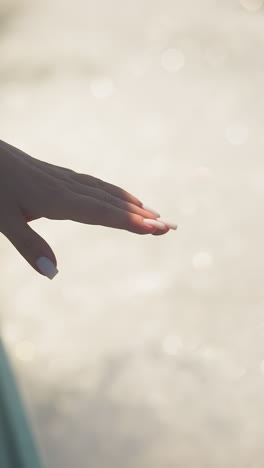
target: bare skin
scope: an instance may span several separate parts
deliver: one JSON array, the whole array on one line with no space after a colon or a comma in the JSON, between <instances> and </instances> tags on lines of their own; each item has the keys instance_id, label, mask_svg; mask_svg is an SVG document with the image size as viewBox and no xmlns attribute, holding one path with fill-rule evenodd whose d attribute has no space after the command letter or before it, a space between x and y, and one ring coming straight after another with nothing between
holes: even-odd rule
<instances>
[{"instance_id":1,"label":"bare skin","mask_svg":"<svg viewBox=\"0 0 264 468\"><path fill-rule=\"evenodd\" d=\"M54 253L46 241L42 238L29 226L28 222L41 218L60 220L70 220L86 224L97 225L126 230L138 234L144 234L163 235L169 231L169 227L165 226L164 230L149 226L144 222L144 218L156 220L158 216L142 208L143 204L139 199L122 189L116 186L89 175L78 173L72 170L47 163L32 157L9 144L0 140L0 230L38 273L43 274L36 265L36 259L43 256L49 258L57 267L57 261Z\"/></svg>"}]
</instances>

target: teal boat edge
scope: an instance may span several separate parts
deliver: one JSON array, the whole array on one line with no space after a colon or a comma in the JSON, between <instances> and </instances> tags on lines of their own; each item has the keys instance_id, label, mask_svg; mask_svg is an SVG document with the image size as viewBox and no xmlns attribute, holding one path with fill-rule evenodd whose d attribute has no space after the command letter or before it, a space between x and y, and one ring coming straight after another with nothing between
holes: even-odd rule
<instances>
[{"instance_id":1,"label":"teal boat edge","mask_svg":"<svg viewBox=\"0 0 264 468\"><path fill-rule=\"evenodd\" d=\"M1 339L0 340L0 468L44 468L39 453L26 412L24 404L18 388L16 382L8 357Z\"/></svg>"}]
</instances>

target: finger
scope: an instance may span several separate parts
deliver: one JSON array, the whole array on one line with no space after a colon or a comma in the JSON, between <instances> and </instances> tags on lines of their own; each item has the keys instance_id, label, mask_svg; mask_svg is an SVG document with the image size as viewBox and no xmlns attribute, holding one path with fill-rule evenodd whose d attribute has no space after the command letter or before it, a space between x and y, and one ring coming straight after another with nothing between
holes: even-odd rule
<instances>
[{"instance_id":1,"label":"finger","mask_svg":"<svg viewBox=\"0 0 264 468\"><path fill-rule=\"evenodd\" d=\"M57 260L52 250L45 240L30 227L26 222L24 217L19 210L14 207L13 211L6 215L1 226L1 231L9 240L30 265L39 273L52 279L58 272L57 267Z\"/></svg>"},{"instance_id":2,"label":"finger","mask_svg":"<svg viewBox=\"0 0 264 468\"><path fill-rule=\"evenodd\" d=\"M18 156L23 156L23 162L25 162L29 165L33 166L46 173L50 175L56 175L57 178L63 180L70 174L74 172L67 168L59 166L54 165L33 157L26 153L20 149L15 147L8 143L0 140L0 146L4 147L5 149L10 151L13 155Z\"/></svg>"},{"instance_id":3,"label":"finger","mask_svg":"<svg viewBox=\"0 0 264 468\"><path fill-rule=\"evenodd\" d=\"M163 230L158 229L154 232L151 234L155 236L160 236L167 233L167 232L171 229L167 228Z\"/></svg>"},{"instance_id":4,"label":"finger","mask_svg":"<svg viewBox=\"0 0 264 468\"><path fill-rule=\"evenodd\" d=\"M92 197L112 205L116 207L139 215L145 218L149 218L156 219L157 217L152 211L148 211L145 207L144 209L130 202L125 201L101 189L89 186L86 186L76 182L73 183L68 183L67 186L72 192Z\"/></svg>"},{"instance_id":5,"label":"finger","mask_svg":"<svg viewBox=\"0 0 264 468\"><path fill-rule=\"evenodd\" d=\"M140 234L146 234L154 232L156 228L145 223L143 217L137 214L119 208L97 199L87 196L68 191L65 191L63 195L59 198L55 204L50 204L46 210L46 214L43 216L53 219L61 219L70 220L86 224L97 225L121 229Z\"/></svg>"},{"instance_id":6,"label":"finger","mask_svg":"<svg viewBox=\"0 0 264 468\"><path fill-rule=\"evenodd\" d=\"M128 192L119 187L101 180L97 178L84 174L73 172L71 179L81 184L99 189L104 191L120 199L133 204L137 206L142 207L143 203L137 198Z\"/></svg>"},{"instance_id":7,"label":"finger","mask_svg":"<svg viewBox=\"0 0 264 468\"><path fill-rule=\"evenodd\" d=\"M99 189L104 192L110 194L119 199L130 203L141 208L144 204L136 197L121 188L109 183L105 182L100 179L91 176L86 174L81 174L67 168L58 166L42 161L31 156L19 149L13 146L6 142L0 140L0 144L5 147L9 149L14 154L18 155L23 155L23 159L29 164L58 179L65 181L71 180L76 182L86 188L91 188L91 187ZM155 218L160 216L157 212ZM154 213L151 211L152 215Z\"/></svg>"}]
</instances>

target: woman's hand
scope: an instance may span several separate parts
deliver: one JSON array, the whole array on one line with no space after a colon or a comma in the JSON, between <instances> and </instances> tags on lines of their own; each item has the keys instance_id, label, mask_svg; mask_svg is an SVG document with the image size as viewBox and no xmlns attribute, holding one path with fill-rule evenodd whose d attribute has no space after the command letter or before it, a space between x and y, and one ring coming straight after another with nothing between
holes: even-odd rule
<instances>
[{"instance_id":1,"label":"woman's hand","mask_svg":"<svg viewBox=\"0 0 264 468\"><path fill-rule=\"evenodd\" d=\"M138 234L150 234L159 235L167 233L170 228L176 229L176 225L155 220L159 218L159 214L144 206L137 198L120 188L89 175L77 173L72 170L47 163L34 158L12 146L0 140L0 230L35 270L51 279L58 273L56 257L48 244L27 223L41 217L58 220L69 220L92 225L100 225L129 231ZM155 226L148 225L143 219L151 220Z\"/></svg>"}]
</instances>

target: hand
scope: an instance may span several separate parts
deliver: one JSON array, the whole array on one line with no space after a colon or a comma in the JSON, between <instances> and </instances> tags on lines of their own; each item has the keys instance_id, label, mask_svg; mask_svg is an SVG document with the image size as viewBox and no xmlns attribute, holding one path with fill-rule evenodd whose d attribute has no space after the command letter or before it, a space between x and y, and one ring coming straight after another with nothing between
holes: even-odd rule
<instances>
[{"instance_id":1,"label":"hand","mask_svg":"<svg viewBox=\"0 0 264 468\"><path fill-rule=\"evenodd\" d=\"M118 187L94 177L85 174L81 174L69 169L53 165L34 158L14 147L0 140L0 230L10 241L20 253L36 271L52 279L58 273L56 258L50 246L27 223L41 217L58 220L69 220L92 225L100 225L129 231L138 234L148 234L159 235L167 233L170 227L176 230L176 226L163 222L150 227L143 219L156 220L159 216L148 209L133 195Z\"/></svg>"}]
</instances>

